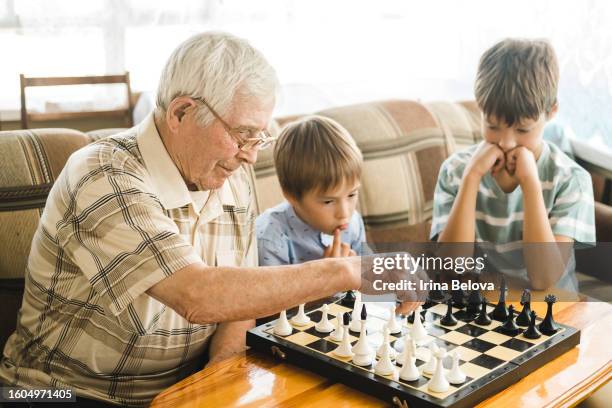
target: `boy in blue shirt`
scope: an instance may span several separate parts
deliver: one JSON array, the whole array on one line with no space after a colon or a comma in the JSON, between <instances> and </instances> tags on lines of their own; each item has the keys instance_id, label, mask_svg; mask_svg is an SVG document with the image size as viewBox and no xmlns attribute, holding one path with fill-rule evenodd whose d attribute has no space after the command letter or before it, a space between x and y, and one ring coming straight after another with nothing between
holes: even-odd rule
<instances>
[{"instance_id":1,"label":"boy in blue shirt","mask_svg":"<svg viewBox=\"0 0 612 408\"><path fill-rule=\"evenodd\" d=\"M365 235L363 220L355 208L358 201L358 193L363 160L361 152L347 130L331 119L319 116L312 116L289 124L285 127L276 143L274 154L276 171L286 201L262 213L256 220L256 228L260 266L301 263L332 256L347 256L360 254Z\"/></svg>"}]
</instances>

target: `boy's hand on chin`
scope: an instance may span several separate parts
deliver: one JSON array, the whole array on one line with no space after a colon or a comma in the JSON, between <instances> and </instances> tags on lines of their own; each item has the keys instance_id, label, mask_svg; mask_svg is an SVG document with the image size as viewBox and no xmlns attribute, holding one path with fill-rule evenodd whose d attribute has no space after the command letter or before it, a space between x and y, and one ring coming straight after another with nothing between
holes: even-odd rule
<instances>
[{"instance_id":1,"label":"boy's hand on chin","mask_svg":"<svg viewBox=\"0 0 612 408\"><path fill-rule=\"evenodd\" d=\"M522 146L520 146L507 153L507 166L508 172L515 177L519 184L523 185L527 182L534 181L539 181L537 165L533 152L527 148Z\"/></svg>"},{"instance_id":2,"label":"boy's hand on chin","mask_svg":"<svg viewBox=\"0 0 612 408\"><path fill-rule=\"evenodd\" d=\"M481 142L466 168L465 174L469 174L476 175L478 178L482 178L489 170L494 176L504 168L506 159L503 151L495 144L485 142Z\"/></svg>"},{"instance_id":3,"label":"boy's hand on chin","mask_svg":"<svg viewBox=\"0 0 612 408\"><path fill-rule=\"evenodd\" d=\"M323 258L355 256L356 252L351 249L349 245L341 241L341 232L340 228L336 228L333 235L334 237L332 244L324 249Z\"/></svg>"}]
</instances>

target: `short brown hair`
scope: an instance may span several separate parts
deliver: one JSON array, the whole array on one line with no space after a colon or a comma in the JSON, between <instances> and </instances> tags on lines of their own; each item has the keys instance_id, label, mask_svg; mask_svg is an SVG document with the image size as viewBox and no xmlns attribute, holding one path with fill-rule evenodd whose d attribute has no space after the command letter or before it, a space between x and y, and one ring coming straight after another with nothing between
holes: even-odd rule
<instances>
[{"instance_id":1,"label":"short brown hair","mask_svg":"<svg viewBox=\"0 0 612 408\"><path fill-rule=\"evenodd\" d=\"M548 41L542 40L514 39L506 39L499 42L485 52L480 59L475 85L475 96L478 105L486 118L492 116L504 121L509 126L526 118L537 120L542 113L549 114L557 102L557 94L559 75L558 63L554 50Z\"/></svg>"},{"instance_id":2,"label":"short brown hair","mask_svg":"<svg viewBox=\"0 0 612 408\"><path fill-rule=\"evenodd\" d=\"M346 182L354 182L360 179L363 160L362 155L355 142L346 129L332 119L320 116L310 116L286 125L277 140L274 151L274 157L276 170L281 187L285 193L299 199L306 193L313 190L318 191L325 191L339 186Z\"/></svg>"}]
</instances>

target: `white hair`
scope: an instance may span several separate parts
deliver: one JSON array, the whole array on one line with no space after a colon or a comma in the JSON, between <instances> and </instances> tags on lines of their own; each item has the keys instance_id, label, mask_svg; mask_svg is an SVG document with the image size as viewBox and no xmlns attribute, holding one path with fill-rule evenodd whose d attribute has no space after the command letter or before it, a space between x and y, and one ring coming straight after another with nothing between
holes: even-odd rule
<instances>
[{"instance_id":1,"label":"white hair","mask_svg":"<svg viewBox=\"0 0 612 408\"><path fill-rule=\"evenodd\" d=\"M243 39L224 32L205 32L193 36L182 43L173 51L162 72L158 87L156 104L159 111L165 112L173 99L182 96L202 97L223 117L233 108L232 103L238 98L256 100L266 104L275 98L279 88L278 78L275 71L262 54ZM196 113L196 119L201 126L205 126L212 122L214 117L206 107L202 106Z\"/></svg>"}]
</instances>

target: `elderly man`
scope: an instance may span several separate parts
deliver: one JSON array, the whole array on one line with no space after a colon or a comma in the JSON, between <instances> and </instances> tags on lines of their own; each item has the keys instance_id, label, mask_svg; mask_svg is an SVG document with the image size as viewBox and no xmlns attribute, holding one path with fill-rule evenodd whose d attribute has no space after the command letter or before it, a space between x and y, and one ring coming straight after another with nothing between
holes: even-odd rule
<instances>
[{"instance_id":1,"label":"elderly man","mask_svg":"<svg viewBox=\"0 0 612 408\"><path fill-rule=\"evenodd\" d=\"M25 293L16 331L9 339L0 366L0 382L21 388L62 387L74 389L82 404L146 405L155 395L197 369L207 348L212 362L244 348L244 334L255 318L341 291L360 287L359 259L332 258L293 266L257 268L253 188L242 165L255 163L258 149L271 142L266 128L270 120L278 84L275 72L261 54L245 41L223 33L204 33L190 38L173 52L162 73L155 112L134 128L85 147L72 155L52 189L33 242L28 264Z\"/></svg>"}]
</instances>

